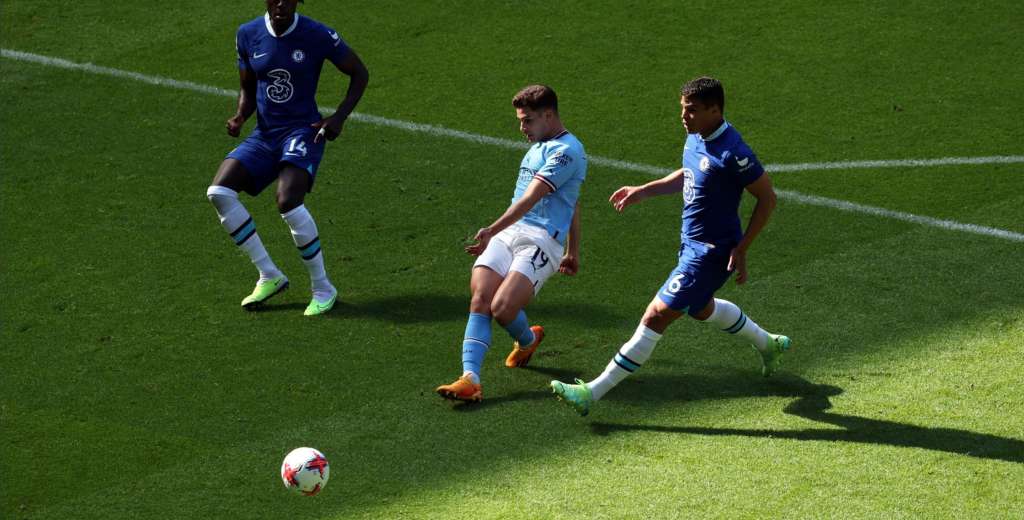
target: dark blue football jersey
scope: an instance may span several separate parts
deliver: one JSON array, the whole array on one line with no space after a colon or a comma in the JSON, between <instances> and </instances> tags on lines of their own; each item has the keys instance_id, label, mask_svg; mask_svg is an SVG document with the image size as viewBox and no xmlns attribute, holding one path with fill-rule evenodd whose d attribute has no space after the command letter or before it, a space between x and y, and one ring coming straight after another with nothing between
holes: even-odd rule
<instances>
[{"instance_id":1,"label":"dark blue football jersey","mask_svg":"<svg viewBox=\"0 0 1024 520\"><path fill-rule=\"evenodd\" d=\"M722 126L705 139L699 134L688 134L682 156L684 179L681 239L728 247L735 245L743 238L738 210L743 189L764 174L764 169L753 152L743 140L739 132L727 122L723 122Z\"/></svg>"},{"instance_id":2,"label":"dark blue football jersey","mask_svg":"<svg viewBox=\"0 0 1024 520\"><path fill-rule=\"evenodd\" d=\"M258 76L257 93L258 130L271 133L275 131L313 123L321 119L315 98L319 78L324 61L329 60L335 64L341 63L351 50L336 31L312 19L296 14L294 22L289 29L279 36L274 34L268 14L240 26L236 38L239 67L254 71Z\"/></svg>"}]
</instances>

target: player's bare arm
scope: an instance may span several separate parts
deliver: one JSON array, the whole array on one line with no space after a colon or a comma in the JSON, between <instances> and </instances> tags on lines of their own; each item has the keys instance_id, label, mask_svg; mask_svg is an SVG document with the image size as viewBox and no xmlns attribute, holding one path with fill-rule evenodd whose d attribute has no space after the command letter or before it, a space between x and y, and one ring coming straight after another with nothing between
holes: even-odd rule
<instances>
[{"instance_id":1,"label":"player's bare arm","mask_svg":"<svg viewBox=\"0 0 1024 520\"><path fill-rule=\"evenodd\" d=\"M257 75L253 71L243 68L239 68L240 84L236 114L229 118L226 123L227 133L233 137L238 137L245 122L252 114L256 109L256 97Z\"/></svg>"},{"instance_id":2,"label":"player's bare arm","mask_svg":"<svg viewBox=\"0 0 1024 520\"><path fill-rule=\"evenodd\" d=\"M748 277L746 262L746 253L750 246L766 225L776 206L776 195L768 175L764 174L745 188L755 197L757 201L743 237L741 241L731 252L728 270L736 272L736 283L741 285L747 281Z\"/></svg>"},{"instance_id":3,"label":"player's bare arm","mask_svg":"<svg viewBox=\"0 0 1024 520\"><path fill-rule=\"evenodd\" d=\"M323 130L323 135L327 140L332 141L340 135L345 122L361 98L368 84L369 74L367 69L355 51L351 51L341 63L336 64L337 69L350 78L346 94L334 114L311 125L315 128ZM322 137L318 134L313 140L318 143Z\"/></svg>"},{"instance_id":4,"label":"player's bare arm","mask_svg":"<svg viewBox=\"0 0 1024 520\"><path fill-rule=\"evenodd\" d=\"M522 218L535 204L552 191L549 185L544 181L534 178L527 188L522 198L509 206L505 213L489 226L480 229L474 237L475 243L465 248L466 252L478 257L486 248L491 238Z\"/></svg>"},{"instance_id":5,"label":"player's bare arm","mask_svg":"<svg viewBox=\"0 0 1024 520\"><path fill-rule=\"evenodd\" d=\"M683 169L678 169L669 175L641 186L628 186L622 187L615 191L609 199L616 211L621 212L628 206L654 196L677 193L683 190L684 180Z\"/></svg>"},{"instance_id":6,"label":"player's bare arm","mask_svg":"<svg viewBox=\"0 0 1024 520\"><path fill-rule=\"evenodd\" d=\"M580 239L579 235L580 225L580 206L577 201L572 221L570 227L569 234L567 238L566 251L562 259L558 270L562 273L571 276L577 274L579 267L579 247Z\"/></svg>"}]
</instances>

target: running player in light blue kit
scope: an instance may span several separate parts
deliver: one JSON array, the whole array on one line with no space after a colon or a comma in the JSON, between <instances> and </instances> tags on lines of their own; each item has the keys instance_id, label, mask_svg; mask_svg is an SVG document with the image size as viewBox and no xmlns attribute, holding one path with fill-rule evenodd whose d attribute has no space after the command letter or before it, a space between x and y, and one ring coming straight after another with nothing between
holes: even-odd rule
<instances>
[{"instance_id":1,"label":"running player in light blue kit","mask_svg":"<svg viewBox=\"0 0 1024 520\"><path fill-rule=\"evenodd\" d=\"M241 301L242 307L250 311L288 287L289 281L270 258L259 237L252 219L237 196L241 190L255 196L278 178L276 202L311 277L312 299L304 312L306 316L323 314L333 306L338 293L327 277L317 227L304 203L305 194L311 191L326 141L332 141L340 135L344 123L360 99L368 82L368 72L360 59L334 30L295 12L299 0L266 0L266 14L239 27L236 38L240 83L237 111L227 122L227 134L237 138L244 123L256 111L258 121L255 129L222 163L206 193L219 215L222 225L237 245L249 255L259 272L259 279L253 292ZM333 115L323 119L319 113L315 97L322 66L326 60L351 78L346 96Z\"/></svg>"},{"instance_id":2,"label":"running player in light blue kit","mask_svg":"<svg viewBox=\"0 0 1024 520\"><path fill-rule=\"evenodd\" d=\"M479 230L475 237L476 243L467 247L466 252L478 256L472 271L470 312L464 337L462 354L463 374L454 382L435 389L442 397L462 401L478 401L482 399L480 376L482 362L491 342L491 320L492 316L514 339L512 351L504 361L507 367L521 367L526 365L545 336L541 326L530 327L523 309L556 270L572 276L578 271L579 234L579 207L577 201L586 174L587 158L579 140L565 129L560 119L556 94L549 86L533 85L520 90L513 99L521 131L532 144L522 161L511 205L493 224Z\"/></svg>"},{"instance_id":3,"label":"running player in light blue kit","mask_svg":"<svg viewBox=\"0 0 1024 520\"><path fill-rule=\"evenodd\" d=\"M667 327L685 313L698 320L707 322L752 344L762 358L762 375L769 376L777 369L782 355L790 346L790 338L767 333L730 301L713 297L715 293L735 271L737 284L747 281L746 252L766 224L775 206L776 197L768 176L737 130L724 120L724 90L716 79L701 77L685 84L681 90L682 120L688 134L682 156L682 168L665 177L642 186L621 187L609 199L617 211L656 195L683 192L682 230L678 264L649 305L636 332L621 348L599 377L587 383L577 379L574 385L552 380L551 385L555 395L583 415L587 415L593 402L602 398L607 392L646 362ZM741 231L738 208L744 189L758 199L745 233Z\"/></svg>"}]
</instances>

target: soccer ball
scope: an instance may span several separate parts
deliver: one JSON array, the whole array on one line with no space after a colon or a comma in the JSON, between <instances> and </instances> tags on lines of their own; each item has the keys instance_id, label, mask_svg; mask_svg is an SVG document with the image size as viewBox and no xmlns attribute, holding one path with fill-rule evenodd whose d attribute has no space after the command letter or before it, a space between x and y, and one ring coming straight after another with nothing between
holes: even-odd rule
<instances>
[{"instance_id":1,"label":"soccer ball","mask_svg":"<svg viewBox=\"0 0 1024 520\"><path fill-rule=\"evenodd\" d=\"M307 496L317 495L327 483L330 471L328 462L322 453L315 449L307 447L301 447L293 450L285 458L281 467L281 476L286 488Z\"/></svg>"}]
</instances>

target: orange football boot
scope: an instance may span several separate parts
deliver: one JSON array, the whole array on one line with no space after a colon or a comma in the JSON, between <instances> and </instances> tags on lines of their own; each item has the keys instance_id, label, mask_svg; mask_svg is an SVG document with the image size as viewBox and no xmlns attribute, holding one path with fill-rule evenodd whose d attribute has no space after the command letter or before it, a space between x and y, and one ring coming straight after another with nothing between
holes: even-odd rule
<instances>
[{"instance_id":1,"label":"orange football boot","mask_svg":"<svg viewBox=\"0 0 1024 520\"><path fill-rule=\"evenodd\" d=\"M529 362L532 356L544 338L544 328L538 325L530 327L535 336L534 342L526 348L522 348L517 342L514 342L513 349L507 357L505 361L505 366L510 368L521 367L525 367Z\"/></svg>"},{"instance_id":2,"label":"orange football boot","mask_svg":"<svg viewBox=\"0 0 1024 520\"><path fill-rule=\"evenodd\" d=\"M478 402L482 400L482 385L474 383L468 375L463 375L451 384L439 386L436 391L439 395L447 399L460 401L473 402Z\"/></svg>"}]
</instances>

